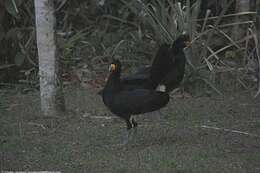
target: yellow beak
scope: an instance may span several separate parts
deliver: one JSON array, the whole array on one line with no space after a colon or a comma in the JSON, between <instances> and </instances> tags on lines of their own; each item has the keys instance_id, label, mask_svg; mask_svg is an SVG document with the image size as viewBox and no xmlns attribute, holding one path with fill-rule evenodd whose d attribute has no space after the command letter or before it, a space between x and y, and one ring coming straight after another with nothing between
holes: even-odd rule
<instances>
[{"instance_id":1,"label":"yellow beak","mask_svg":"<svg viewBox=\"0 0 260 173\"><path fill-rule=\"evenodd\" d=\"M109 67L109 71L111 72L116 70L116 65L115 64L111 64Z\"/></svg>"}]
</instances>

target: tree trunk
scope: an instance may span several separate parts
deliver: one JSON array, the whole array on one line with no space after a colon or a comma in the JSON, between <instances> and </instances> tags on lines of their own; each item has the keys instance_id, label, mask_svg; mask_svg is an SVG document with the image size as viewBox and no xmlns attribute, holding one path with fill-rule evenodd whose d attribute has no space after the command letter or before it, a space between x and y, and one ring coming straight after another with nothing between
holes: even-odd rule
<instances>
[{"instance_id":1,"label":"tree trunk","mask_svg":"<svg viewBox=\"0 0 260 173\"><path fill-rule=\"evenodd\" d=\"M54 5L52 0L35 0L35 8L36 24L37 44L39 60L39 67L40 85L41 107L43 115L48 116L55 116L60 110L64 110L64 98L62 92L60 83L58 79L59 75L58 66L56 43L54 27L55 27Z\"/></svg>"}]
</instances>

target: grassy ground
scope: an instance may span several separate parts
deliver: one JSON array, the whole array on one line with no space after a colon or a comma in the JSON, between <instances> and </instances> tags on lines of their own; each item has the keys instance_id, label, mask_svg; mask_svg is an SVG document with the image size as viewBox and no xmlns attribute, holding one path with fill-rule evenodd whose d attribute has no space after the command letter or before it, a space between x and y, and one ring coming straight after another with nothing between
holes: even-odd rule
<instances>
[{"instance_id":1,"label":"grassy ground","mask_svg":"<svg viewBox=\"0 0 260 173\"><path fill-rule=\"evenodd\" d=\"M1 94L0 113L0 152L1 170L53 170L65 172L87 172L96 173L103 172L107 173L150 172L161 173L165 172L194 173L212 172L231 173L260 172L260 111L259 100L255 100L247 93L223 97L174 98L167 107L158 112L137 116L139 124L136 136L126 145L122 145L125 133L125 123L114 116L104 107L100 97L96 95L96 89L67 88L66 93L66 102L68 110L65 116L58 119L42 118L39 114L39 104L38 93L24 95L18 94ZM215 126L222 129L214 129ZM237 131L227 131L232 129Z\"/></svg>"}]
</instances>

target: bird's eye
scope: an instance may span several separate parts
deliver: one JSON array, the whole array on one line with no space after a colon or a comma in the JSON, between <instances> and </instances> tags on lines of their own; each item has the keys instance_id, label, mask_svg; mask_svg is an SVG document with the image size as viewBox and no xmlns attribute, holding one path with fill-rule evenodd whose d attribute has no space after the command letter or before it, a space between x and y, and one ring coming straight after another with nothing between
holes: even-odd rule
<instances>
[{"instance_id":1,"label":"bird's eye","mask_svg":"<svg viewBox=\"0 0 260 173\"><path fill-rule=\"evenodd\" d=\"M111 72L116 70L116 65L115 64L111 64L109 67L109 71Z\"/></svg>"}]
</instances>

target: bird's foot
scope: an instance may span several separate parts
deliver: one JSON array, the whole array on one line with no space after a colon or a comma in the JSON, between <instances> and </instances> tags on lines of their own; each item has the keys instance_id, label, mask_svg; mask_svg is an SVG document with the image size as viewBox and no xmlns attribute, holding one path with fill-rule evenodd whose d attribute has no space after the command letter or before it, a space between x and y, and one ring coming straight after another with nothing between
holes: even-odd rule
<instances>
[{"instance_id":1,"label":"bird's foot","mask_svg":"<svg viewBox=\"0 0 260 173\"><path fill-rule=\"evenodd\" d=\"M127 128L127 132L125 136L124 143L125 145L131 143L135 137L137 133L137 128L136 128L138 124L137 123L133 117L129 118L131 119L126 120Z\"/></svg>"}]
</instances>

